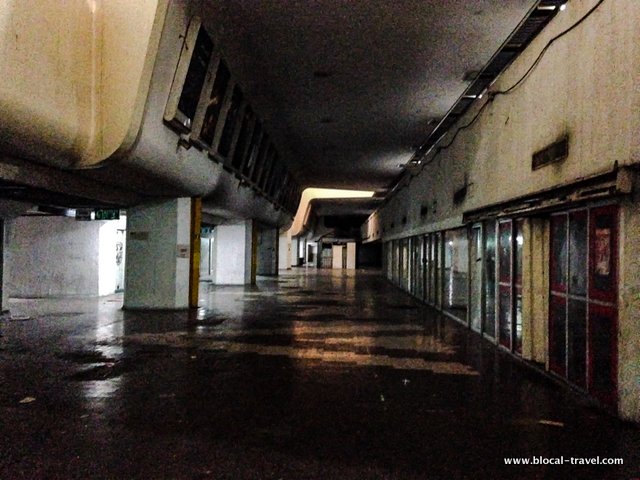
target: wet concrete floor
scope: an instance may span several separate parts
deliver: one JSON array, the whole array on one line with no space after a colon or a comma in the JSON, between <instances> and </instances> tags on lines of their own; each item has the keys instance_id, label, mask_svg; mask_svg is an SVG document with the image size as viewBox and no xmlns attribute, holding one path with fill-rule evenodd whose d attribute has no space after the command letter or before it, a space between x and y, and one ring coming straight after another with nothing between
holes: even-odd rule
<instances>
[{"instance_id":1,"label":"wet concrete floor","mask_svg":"<svg viewBox=\"0 0 640 480\"><path fill-rule=\"evenodd\" d=\"M198 321L184 312L122 312L120 296L86 299L15 299L10 304L13 319L3 322L0 343L0 479L200 479L565 479L640 479L640 430L595 409L577 395L524 366L455 322L416 302L373 272L294 271L260 281L256 287L217 287L210 292L211 317ZM623 466L542 465L505 465L505 457L556 459L561 458L623 458Z\"/></svg>"}]
</instances>

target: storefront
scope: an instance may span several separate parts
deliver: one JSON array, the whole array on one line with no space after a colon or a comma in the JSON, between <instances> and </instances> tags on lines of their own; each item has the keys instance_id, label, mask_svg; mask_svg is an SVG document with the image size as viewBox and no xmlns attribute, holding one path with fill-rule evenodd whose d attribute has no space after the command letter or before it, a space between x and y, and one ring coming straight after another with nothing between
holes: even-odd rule
<instances>
[{"instance_id":1,"label":"storefront","mask_svg":"<svg viewBox=\"0 0 640 480\"><path fill-rule=\"evenodd\" d=\"M598 179L596 186L582 184L572 190L572 196L585 198L580 201L567 201L566 191L552 192L546 202L533 203L526 199L517 204L501 205L465 216L466 226L386 242L386 276L400 288L462 323L504 349L561 378L607 405L615 407L618 401L618 350L620 207L616 197L589 199L587 193L617 192L608 176Z\"/></svg>"},{"instance_id":2,"label":"storefront","mask_svg":"<svg viewBox=\"0 0 640 480\"><path fill-rule=\"evenodd\" d=\"M586 391L607 404L615 405L617 393L618 241L618 206L608 205L575 209L556 213L551 216L550 294L549 328L549 367L551 371Z\"/></svg>"}]
</instances>

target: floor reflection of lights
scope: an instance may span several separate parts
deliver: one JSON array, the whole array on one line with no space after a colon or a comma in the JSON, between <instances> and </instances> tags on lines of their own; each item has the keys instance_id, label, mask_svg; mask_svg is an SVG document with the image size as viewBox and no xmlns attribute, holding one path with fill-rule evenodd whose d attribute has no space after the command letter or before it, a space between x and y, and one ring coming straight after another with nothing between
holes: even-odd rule
<instances>
[{"instance_id":1,"label":"floor reflection of lights","mask_svg":"<svg viewBox=\"0 0 640 480\"><path fill-rule=\"evenodd\" d=\"M95 351L100 353L102 357L109 360L108 364L113 360L121 358L123 354L123 346L122 339L124 332L123 321L104 320L99 317L94 333L95 343ZM102 380L82 381L82 393L87 402L92 405L101 405L107 400L116 396L121 386L122 380L121 376ZM105 366L105 363L98 363L87 365L87 367L100 367Z\"/></svg>"},{"instance_id":2,"label":"floor reflection of lights","mask_svg":"<svg viewBox=\"0 0 640 480\"><path fill-rule=\"evenodd\" d=\"M88 381L82 382L84 398L91 403L101 403L105 400L114 397L119 391L121 384L121 377L109 379L108 380Z\"/></svg>"},{"instance_id":3,"label":"floor reflection of lights","mask_svg":"<svg viewBox=\"0 0 640 480\"><path fill-rule=\"evenodd\" d=\"M425 334L418 325L399 325L349 324L345 322L330 325L320 324L311 325L301 322L286 328L264 329L223 329L219 331L196 334L184 332L173 332L158 334L138 334L125 337L125 341L138 344L148 344L180 348L195 348L241 354L248 353L269 356L285 356L290 358L315 360L331 363L343 363L364 366L382 366L400 369L430 371L434 373L456 375L478 375L474 369L454 360L455 349L434 337ZM274 345L273 338L279 336L291 336L291 345ZM407 356L407 351L426 357L430 354L438 354L438 360L430 360L413 355ZM378 349L374 354L365 350ZM245 341L248 336L252 337L251 342Z\"/></svg>"}]
</instances>

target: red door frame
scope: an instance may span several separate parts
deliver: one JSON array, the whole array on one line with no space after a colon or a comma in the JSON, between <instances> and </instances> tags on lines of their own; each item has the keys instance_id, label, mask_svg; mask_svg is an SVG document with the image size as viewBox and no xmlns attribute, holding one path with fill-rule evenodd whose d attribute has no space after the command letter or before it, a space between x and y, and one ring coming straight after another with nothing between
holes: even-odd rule
<instances>
[{"instance_id":1,"label":"red door frame","mask_svg":"<svg viewBox=\"0 0 640 480\"><path fill-rule=\"evenodd\" d=\"M572 211L584 211L588 219L587 291L583 301L586 303L587 320L587 389L590 394L604 403L613 406L617 405L617 387L618 353L617 337L619 250L619 208L616 204L607 206L576 209ZM562 357L563 364L557 364L552 352L556 339L557 328L554 328L553 308L562 306L565 312L564 335L568 339L570 324L567 311L570 294L568 285L570 258L570 211L552 215L550 240L549 331L548 341L549 363L550 370L566 379L568 364L568 348L566 339ZM558 265L554 253L554 224L558 220L564 233L567 255L563 282L557 282ZM597 377L604 369L608 370L607 388L602 388L603 379ZM609 354L607 358L598 358L596 352L599 350Z\"/></svg>"}]
</instances>

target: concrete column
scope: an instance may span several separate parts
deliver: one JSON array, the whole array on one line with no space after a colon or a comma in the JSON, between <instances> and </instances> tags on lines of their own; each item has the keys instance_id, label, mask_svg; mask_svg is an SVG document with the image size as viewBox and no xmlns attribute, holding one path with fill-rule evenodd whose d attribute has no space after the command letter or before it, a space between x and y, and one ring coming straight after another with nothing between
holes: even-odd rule
<instances>
[{"instance_id":1,"label":"concrete column","mask_svg":"<svg viewBox=\"0 0 640 480\"><path fill-rule=\"evenodd\" d=\"M258 230L257 249L257 275L277 275L278 271L278 253L279 255L278 243L279 237L277 228L263 228Z\"/></svg>"},{"instance_id":2,"label":"concrete column","mask_svg":"<svg viewBox=\"0 0 640 480\"><path fill-rule=\"evenodd\" d=\"M356 267L356 243L354 242L348 242L346 246L347 250L346 267L348 269L355 269Z\"/></svg>"},{"instance_id":3,"label":"concrete column","mask_svg":"<svg viewBox=\"0 0 640 480\"><path fill-rule=\"evenodd\" d=\"M344 245L332 245L332 269L340 269L344 268L343 261L343 251Z\"/></svg>"},{"instance_id":4,"label":"concrete column","mask_svg":"<svg viewBox=\"0 0 640 480\"><path fill-rule=\"evenodd\" d=\"M278 247L278 269L291 269L291 240L289 235L290 234L286 233L279 236Z\"/></svg>"},{"instance_id":5,"label":"concrete column","mask_svg":"<svg viewBox=\"0 0 640 480\"><path fill-rule=\"evenodd\" d=\"M296 237L291 239L291 258L290 265L293 266L297 266L298 264L299 241L299 240L300 239Z\"/></svg>"},{"instance_id":6,"label":"concrete column","mask_svg":"<svg viewBox=\"0 0 640 480\"><path fill-rule=\"evenodd\" d=\"M127 244L125 268L126 272L126 281L124 304L124 309L178 309L189 308L189 264L191 198L180 198L167 201L133 207L127 211Z\"/></svg>"},{"instance_id":7,"label":"concrete column","mask_svg":"<svg viewBox=\"0 0 640 480\"><path fill-rule=\"evenodd\" d=\"M214 284L223 285L241 285L252 284L255 280L255 270L252 266L254 245L253 220L246 220L238 223L218 225L214 231L214 257L212 262L214 271L212 277Z\"/></svg>"}]
</instances>

